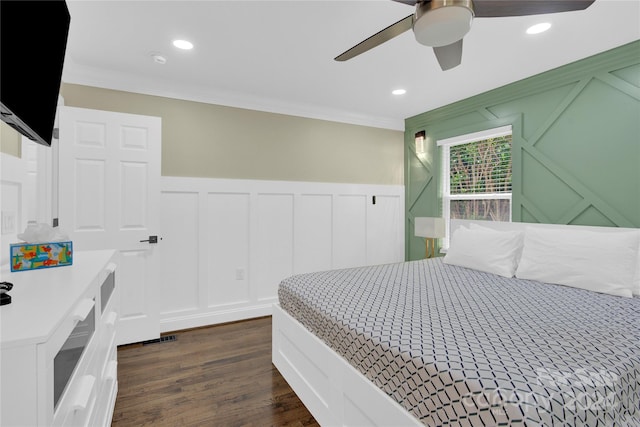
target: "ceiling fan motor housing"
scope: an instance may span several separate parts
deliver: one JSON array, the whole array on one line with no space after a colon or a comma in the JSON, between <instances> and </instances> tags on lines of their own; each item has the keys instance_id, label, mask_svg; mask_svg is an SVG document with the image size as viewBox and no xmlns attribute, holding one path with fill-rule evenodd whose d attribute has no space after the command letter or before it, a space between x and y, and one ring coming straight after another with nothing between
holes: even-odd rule
<instances>
[{"instance_id":1,"label":"ceiling fan motor housing","mask_svg":"<svg viewBox=\"0 0 640 427\"><path fill-rule=\"evenodd\" d=\"M421 44L433 47L447 46L460 40L469 32L474 15L472 0L433 0L417 3L415 17L413 25L413 30L416 40Z\"/></svg>"}]
</instances>

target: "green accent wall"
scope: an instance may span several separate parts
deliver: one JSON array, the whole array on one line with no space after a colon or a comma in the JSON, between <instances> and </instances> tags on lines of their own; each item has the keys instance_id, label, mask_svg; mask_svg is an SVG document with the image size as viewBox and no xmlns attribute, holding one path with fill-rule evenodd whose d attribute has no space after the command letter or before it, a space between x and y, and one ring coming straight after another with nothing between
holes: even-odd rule
<instances>
[{"instance_id":1,"label":"green accent wall","mask_svg":"<svg viewBox=\"0 0 640 427\"><path fill-rule=\"evenodd\" d=\"M414 218L422 216L441 216L440 150L436 146L436 140L510 124L513 128L513 184L512 221L523 222L627 227L640 227L640 40L617 48L408 119L405 123L406 255L408 260L424 258L424 240L413 236ZM422 129L426 132L426 153L415 153L414 134Z\"/></svg>"}]
</instances>

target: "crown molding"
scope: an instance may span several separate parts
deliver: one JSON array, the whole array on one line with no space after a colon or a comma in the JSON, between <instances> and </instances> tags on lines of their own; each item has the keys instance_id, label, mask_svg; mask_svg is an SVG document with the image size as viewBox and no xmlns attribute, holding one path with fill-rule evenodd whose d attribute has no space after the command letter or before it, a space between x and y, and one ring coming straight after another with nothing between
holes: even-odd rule
<instances>
[{"instance_id":1,"label":"crown molding","mask_svg":"<svg viewBox=\"0 0 640 427\"><path fill-rule=\"evenodd\" d=\"M488 91L451 104L410 117L404 120L406 129L427 127L442 122L447 119L480 110L487 106L507 102L511 100L546 91L564 85L575 83L587 76L605 70L611 71L633 65L638 63L640 48L640 39L626 44L597 54L538 74Z\"/></svg>"},{"instance_id":2,"label":"crown molding","mask_svg":"<svg viewBox=\"0 0 640 427\"><path fill-rule=\"evenodd\" d=\"M334 122L394 130L404 131L404 120L400 120L386 117L373 117L352 112L326 108L316 105L288 103L278 100L264 98L244 93L225 91L192 85L187 82L177 87L174 82L144 78L128 73L110 71L98 68L81 65L68 61L65 65L62 79L64 83L97 87L101 88L204 103L251 110Z\"/></svg>"}]
</instances>

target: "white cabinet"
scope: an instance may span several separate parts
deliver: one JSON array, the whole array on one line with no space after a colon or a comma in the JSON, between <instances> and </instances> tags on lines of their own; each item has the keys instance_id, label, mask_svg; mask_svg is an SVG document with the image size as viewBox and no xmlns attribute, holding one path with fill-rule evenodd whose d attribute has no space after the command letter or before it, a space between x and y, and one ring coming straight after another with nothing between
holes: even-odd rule
<instances>
[{"instance_id":1,"label":"white cabinet","mask_svg":"<svg viewBox=\"0 0 640 427\"><path fill-rule=\"evenodd\" d=\"M73 266L14 273L10 273L7 267L0 272L0 279L14 284L11 304L0 307L0 426L107 426L111 424L117 389L117 353L115 333L118 316L118 293L115 250L74 252Z\"/></svg>"}]
</instances>

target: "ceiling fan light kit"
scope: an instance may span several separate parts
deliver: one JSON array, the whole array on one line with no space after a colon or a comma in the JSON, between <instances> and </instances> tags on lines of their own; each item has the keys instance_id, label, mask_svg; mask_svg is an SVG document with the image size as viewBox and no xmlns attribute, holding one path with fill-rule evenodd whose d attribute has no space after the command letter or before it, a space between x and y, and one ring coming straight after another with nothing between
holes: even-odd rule
<instances>
[{"instance_id":1,"label":"ceiling fan light kit","mask_svg":"<svg viewBox=\"0 0 640 427\"><path fill-rule=\"evenodd\" d=\"M470 30L474 14L472 0L431 0L433 1L418 4L416 10L416 14L413 25L413 30L415 38L421 44L432 47L439 47L449 45L462 39Z\"/></svg>"},{"instance_id":2,"label":"ceiling fan light kit","mask_svg":"<svg viewBox=\"0 0 640 427\"><path fill-rule=\"evenodd\" d=\"M413 30L415 38L419 43L433 48L437 60L443 71L456 67L461 63L463 38L469 31L474 18L521 16L575 11L587 9L595 0L392 0L415 7L415 12L380 31L349 49L336 57L335 61L346 61L388 41L409 30Z\"/></svg>"}]
</instances>

